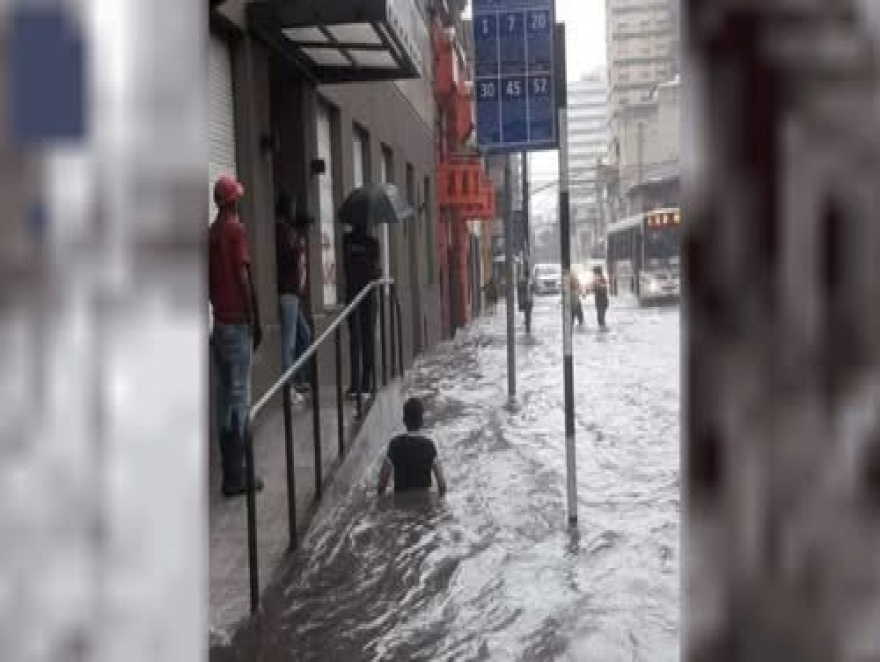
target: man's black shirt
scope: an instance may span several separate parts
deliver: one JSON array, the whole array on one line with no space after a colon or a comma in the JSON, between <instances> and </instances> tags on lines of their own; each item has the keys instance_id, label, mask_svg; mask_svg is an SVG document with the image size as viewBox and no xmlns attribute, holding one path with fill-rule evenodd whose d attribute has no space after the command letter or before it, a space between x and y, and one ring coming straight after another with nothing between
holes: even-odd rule
<instances>
[{"instance_id":1,"label":"man's black shirt","mask_svg":"<svg viewBox=\"0 0 880 662\"><path fill-rule=\"evenodd\" d=\"M434 462L437 457L437 451L433 442L425 437L406 434L394 438L389 445L387 457L394 470L394 482L395 492L430 489L432 484L431 474Z\"/></svg>"},{"instance_id":2,"label":"man's black shirt","mask_svg":"<svg viewBox=\"0 0 880 662\"><path fill-rule=\"evenodd\" d=\"M343 264L345 276L347 301L351 301L365 287L379 276L380 245L376 239L366 234L359 235L353 233L345 236L343 243Z\"/></svg>"}]
</instances>

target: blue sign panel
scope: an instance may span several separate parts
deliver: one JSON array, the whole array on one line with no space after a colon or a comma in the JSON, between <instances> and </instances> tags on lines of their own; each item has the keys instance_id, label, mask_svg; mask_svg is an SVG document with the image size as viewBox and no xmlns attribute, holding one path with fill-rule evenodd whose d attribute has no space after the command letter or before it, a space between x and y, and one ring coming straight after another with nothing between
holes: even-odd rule
<instances>
[{"instance_id":1,"label":"blue sign panel","mask_svg":"<svg viewBox=\"0 0 880 662\"><path fill-rule=\"evenodd\" d=\"M482 151L490 153L555 149L557 145L554 61L555 0L474 0L475 75L478 143Z\"/></svg>"}]
</instances>

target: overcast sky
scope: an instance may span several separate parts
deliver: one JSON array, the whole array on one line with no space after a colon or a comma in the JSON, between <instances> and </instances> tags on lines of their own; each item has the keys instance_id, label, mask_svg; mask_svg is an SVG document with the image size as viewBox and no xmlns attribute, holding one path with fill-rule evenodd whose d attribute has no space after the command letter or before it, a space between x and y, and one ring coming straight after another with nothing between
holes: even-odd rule
<instances>
[{"instance_id":1,"label":"overcast sky","mask_svg":"<svg viewBox=\"0 0 880 662\"><path fill-rule=\"evenodd\" d=\"M566 22L567 75L569 80L577 80L584 74L605 69L606 57L605 24L605 0L556 0L557 21ZM532 208L538 212L555 210L558 197L558 188L554 186L547 186L547 182L556 180L558 171L558 152L533 153L530 157L530 171L533 182L532 191Z\"/></svg>"},{"instance_id":2,"label":"overcast sky","mask_svg":"<svg viewBox=\"0 0 880 662\"><path fill-rule=\"evenodd\" d=\"M605 26L605 0L556 0L557 21L566 23L567 57L567 74L569 80L578 80L582 75L605 69L606 57ZM551 211L555 209L558 191L555 186L547 187L545 183L556 179L557 173L558 153L554 152L533 153L530 157L531 171L534 183L532 187L534 211Z\"/></svg>"}]
</instances>

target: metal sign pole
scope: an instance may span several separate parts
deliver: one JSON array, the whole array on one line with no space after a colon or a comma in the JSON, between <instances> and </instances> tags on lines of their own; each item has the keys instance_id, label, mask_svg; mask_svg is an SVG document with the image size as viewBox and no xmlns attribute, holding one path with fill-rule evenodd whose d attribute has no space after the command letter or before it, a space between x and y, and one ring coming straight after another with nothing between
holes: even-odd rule
<instances>
[{"instance_id":1,"label":"metal sign pole","mask_svg":"<svg viewBox=\"0 0 880 662\"><path fill-rule=\"evenodd\" d=\"M553 119L556 112L554 72L555 0L473 0L474 69L478 148L485 154L494 154L553 149L557 147L558 138ZM515 274L513 258L513 225L511 179L511 165L509 159L505 165L505 235L508 342L508 387L511 400L516 393L515 358Z\"/></svg>"},{"instance_id":2,"label":"metal sign pole","mask_svg":"<svg viewBox=\"0 0 880 662\"><path fill-rule=\"evenodd\" d=\"M526 332L531 334L531 316L532 312L531 289L531 264L530 217L529 152L525 151L522 154L522 212L523 216L522 243L523 278L525 282L523 306L526 318Z\"/></svg>"},{"instance_id":3,"label":"metal sign pole","mask_svg":"<svg viewBox=\"0 0 880 662\"><path fill-rule=\"evenodd\" d=\"M515 299L514 295L515 279L513 253L512 185L510 158L505 157L504 177L505 187L504 231L505 237L506 302L507 312L507 349L508 371L508 395L512 401L516 395L516 363L515 340Z\"/></svg>"},{"instance_id":4,"label":"metal sign pole","mask_svg":"<svg viewBox=\"0 0 880 662\"><path fill-rule=\"evenodd\" d=\"M561 257L563 276L563 363L567 484L568 521L573 526L577 524L577 488L574 403L573 345L572 340L573 325L571 301L572 286L571 277L571 230L568 150L566 62L565 56L566 50L565 26L561 24L557 29L557 55L556 59L557 71L558 126L559 134L559 205Z\"/></svg>"}]
</instances>

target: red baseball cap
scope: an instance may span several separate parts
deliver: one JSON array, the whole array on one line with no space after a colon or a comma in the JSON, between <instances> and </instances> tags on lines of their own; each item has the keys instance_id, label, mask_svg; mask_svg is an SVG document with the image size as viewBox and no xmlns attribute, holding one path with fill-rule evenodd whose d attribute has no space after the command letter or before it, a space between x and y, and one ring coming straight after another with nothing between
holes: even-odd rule
<instances>
[{"instance_id":1,"label":"red baseball cap","mask_svg":"<svg viewBox=\"0 0 880 662\"><path fill-rule=\"evenodd\" d=\"M228 176L222 176L215 182L214 189L214 200L217 205L221 206L235 202L242 198L244 194L244 187L237 181L233 178Z\"/></svg>"}]
</instances>

